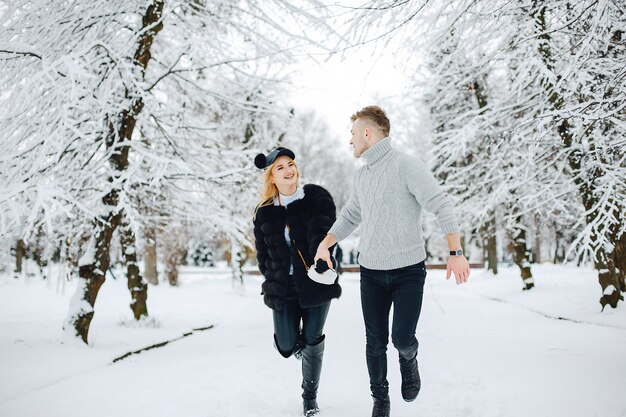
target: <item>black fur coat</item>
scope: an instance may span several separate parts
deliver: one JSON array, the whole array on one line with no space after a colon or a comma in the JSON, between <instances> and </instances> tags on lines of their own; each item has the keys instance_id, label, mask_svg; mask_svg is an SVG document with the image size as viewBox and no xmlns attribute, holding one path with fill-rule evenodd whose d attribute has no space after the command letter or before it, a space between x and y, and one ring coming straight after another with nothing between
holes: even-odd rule
<instances>
[{"instance_id":1,"label":"black fur coat","mask_svg":"<svg viewBox=\"0 0 626 417\"><path fill-rule=\"evenodd\" d=\"M254 221L254 232L259 270L265 278L262 287L265 305L275 310L281 310L295 288L295 293L301 307L313 307L340 296L341 288L338 283L327 285L316 283L309 278L302 260L292 243L291 249L287 244L284 233L286 224L290 229L290 235L309 267L313 264L313 259L319 245L336 219L336 208L333 200L328 191L317 185L308 184L303 187L304 198L292 202L286 207L270 205L259 208ZM293 265L293 283L289 277L290 265Z\"/></svg>"}]
</instances>

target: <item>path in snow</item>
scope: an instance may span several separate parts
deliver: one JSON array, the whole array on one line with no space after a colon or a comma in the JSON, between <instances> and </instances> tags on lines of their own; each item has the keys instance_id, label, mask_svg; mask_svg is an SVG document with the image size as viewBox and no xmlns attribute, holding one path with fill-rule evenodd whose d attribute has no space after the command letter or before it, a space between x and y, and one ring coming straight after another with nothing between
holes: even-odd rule
<instances>
[{"instance_id":1,"label":"path in snow","mask_svg":"<svg viewBox=\"0 0 626 417\"><path fill-rule=\"evenodd\" d=\"M38 283L24 284L6 283L0 287L0 366L4 381L0 382L0 417L142 416L231 417L259 416L294 417L300 415L300 363L294 359L282 359L272 348L271 311L264 306L258 294L259 279L249 276L244 296L232 290L228 278L195 276L186 277L181 288L151 287L149 305L152 313L162 325L157 328L129 328L118 324L128 300L124 282L110 281L103 286L96 310L89 347L59 344L58 328L71 294L57 295ZM415 403L402 402L396 351L389 345L389 374L393 416L506 417L626 417L626 325L623 312L571 318L591 324L548 318L562 316L537 297L534 305L508 289L494 293L491 278L476 272L471 286L459 287L442 278L445 271L429 271L423 311L418 330L423 388ZM342 298L333 303L326 328L327 346L319 397L323 417L369 416L371 409L364 353L364 334L359 303L358 274L344 274ZM216 327L111 364L112 359L128 351L180 336L187 330L212 324ZM34 297L34 306L19 297ZM566 293L560 302L569 302Z\"/></svg>"}]
</instances>

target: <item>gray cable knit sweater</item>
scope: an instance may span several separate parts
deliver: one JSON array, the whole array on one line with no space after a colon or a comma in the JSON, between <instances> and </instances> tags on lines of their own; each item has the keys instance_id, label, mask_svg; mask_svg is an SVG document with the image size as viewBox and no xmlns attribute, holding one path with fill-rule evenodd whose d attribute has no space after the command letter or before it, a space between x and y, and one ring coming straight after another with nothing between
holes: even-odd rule
<instances>
[{"instance_id":1,"label":"gray cable knit sweater","mask_svg":"<svg viewBox=\"0 0 626 417\"><path fill-rule=\"evenodd\" d=\"M395 269L418 263L426 258L421 221L422 208L435 214L443 234L458 232L459 228L450 199L441 189L427 166L421 161L393 149L388 136L362 154L367 164L356 171L351 197L329 232L339 241L346 239L360 223L362 228L359 246L358 264L370 269L381 270Z\"/></svg>"}]
</instances>

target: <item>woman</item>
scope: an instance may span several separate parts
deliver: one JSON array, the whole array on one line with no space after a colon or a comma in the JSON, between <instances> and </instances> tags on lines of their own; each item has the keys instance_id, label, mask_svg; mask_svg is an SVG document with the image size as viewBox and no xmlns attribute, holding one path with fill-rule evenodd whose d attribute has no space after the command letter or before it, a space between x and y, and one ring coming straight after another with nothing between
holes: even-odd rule
<instances>
[{"instance_id":1,"label":"woman","mask_svg":"<svg viewBox=\"0 0 626 417\"><path fill-rule=\"evenodd\" d=\"M267 155L259 154L255 159L255 166L264 170L261 197L254 216L254 231L259 269L266 279L261 286L265 304L273 310L274 334L275 347L282 356L287 358L293 355L302 359L303 415L308 416L318 415L319 411L316 399L321 371L325 337L323 330L331 299L340 297L341 289L337 282L327 285L312 281L307 275L318 246L336 219L335 205L331 196L324 188L311 184L299 187L300 174L294 161L295 155L290 149L278 147Z\"/></svg>"}]
</instances>

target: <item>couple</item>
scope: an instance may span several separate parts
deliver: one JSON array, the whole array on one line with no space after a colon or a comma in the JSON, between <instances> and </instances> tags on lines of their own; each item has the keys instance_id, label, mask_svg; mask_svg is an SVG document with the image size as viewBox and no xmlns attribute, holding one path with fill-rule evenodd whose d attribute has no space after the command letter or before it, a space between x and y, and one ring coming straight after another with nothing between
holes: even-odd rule
<instances>
[{"instance_id":1,"label":"couple","mask_svg":"<svg viewBox=\"0 0 626 417\"><path fill-rule=\"evenodd\" d=\"M413 401L417 396L421 385L417 362L418 343L415 334L421 307L426 271L424 262L426 255L421 226L421 208L436 214L441 231L447 238L450 253L447 278L453 273L458 284L467 282L470 270L460 244L459 228L451 202L423 163L391 148L389 136L390 124L385 112L377 106L368 106L351 116L352 124L350 144L354 146L354 155L365 159L366 165L357 170L350 199L337 219L332 197L324 188L311 184L299 187L299 173L293 151L279 147L266 155L258 154L254 164L264 171L261 198L254 215L254 231L259 269L265 278L262 286L265 304L273 310L275 348L286 358L294 355L302 360L303 415L308 416L318 415L319 410L316 400L322 364L325 337L323 329L332 299L340 297L341 289L336 280L328 285L313 281L306 273L321 259L332 269L333 261L331 254L335 244L348 236L361 224L359 251L361 303L366 333L366 354L373 404L372 417L390 416L390 401L388 393L386 349L388 344L390 306L394 305L391 340L398 351L402 379L401 390L404 400Z\"/></svg>"}]
</instances>

